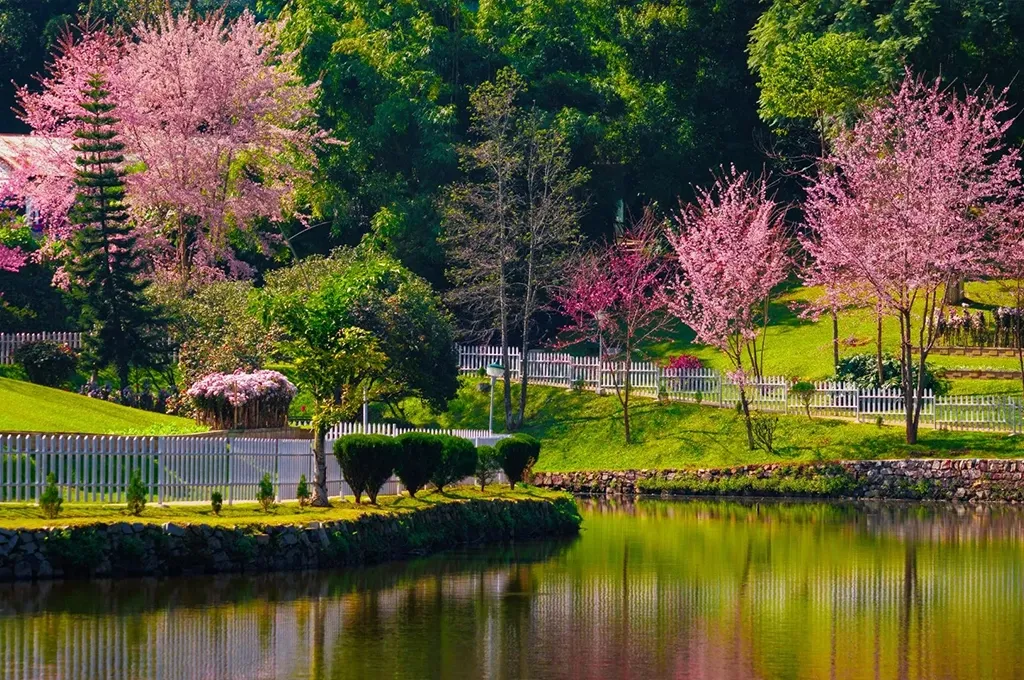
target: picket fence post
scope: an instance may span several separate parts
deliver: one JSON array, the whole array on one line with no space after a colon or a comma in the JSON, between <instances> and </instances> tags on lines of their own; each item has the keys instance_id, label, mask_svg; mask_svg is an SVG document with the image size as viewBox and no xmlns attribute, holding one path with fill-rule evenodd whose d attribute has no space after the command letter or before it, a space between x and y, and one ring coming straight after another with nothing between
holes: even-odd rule
<instances>
[{"instance_id":1,"label":"picket fence post","mask_svg":"<svg viewBox=\"0 0 1024 680\"><path fill-rule=\"evenodd\" d=\"M225 442L226 461L225 470L226 477L225 484L227 486L228 502L229 506L233 504L233 487L231 475L232 447L232 440L229 436Z\"/></svg>"},{"instance_id":2,"label":"picket fence post","mask_svg":"<svg viewBox=\"0 0 1024 680\"><path fill-rule=\"evenodd\" d=\"M163 506L164 502L165 473L164 446L164 437L157 437L156 446L156 459L158 468L157 483L158 505Z\"/></svg>"}]
</instances>

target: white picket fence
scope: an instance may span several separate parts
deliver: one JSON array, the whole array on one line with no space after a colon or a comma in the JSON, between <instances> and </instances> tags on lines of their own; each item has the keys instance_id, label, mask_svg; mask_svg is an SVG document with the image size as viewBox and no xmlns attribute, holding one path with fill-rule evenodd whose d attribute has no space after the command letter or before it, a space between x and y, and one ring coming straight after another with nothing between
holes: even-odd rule
<instances>
[{"instance_id":1,"label":"white picket fence","mask_svg":"<svg viewBox=\"0 0 1024 680\"><path fill-rule=\"evenodd\" d=\"M23 333L0 333L0 364L14 364L14 354L18 347L26 343L46 340L66 344L76 351L82 350L82 334L78 332L25 332Z\"/></svg>"},{"instance_id":2,"label":"white picket fence","mask_svg":"<svg viewBox=\"0 0 1024 680\"><path fill-rule=\"evenodd\" d=\"M0 502L37 502L43 490L47 476L53 472L62 498L69 502L124 503L131 475L138 470L150 502L164 503L209 501L212 492L220 491L227 503L255 500L260 482L265 474L270 474L278 500L294 499L301 476L313 480L313 458L310 440L184 436L176 437L90 435L32 435L0 434ZM361 424L346 423L335 427L328 438L327 489L330 496L352 495L351 489L345 482L336 458L330 452L336 437L363 431ZM466 437L476 445L490 444L502 437L489 435L484 431L455 431L442 432ZM393 476L380 491L385 495L396 495L405 488ZM369 432L394 436L408 430L375 424ZM467 437L458 432L485 435ZM475 483L475 479L467 478L463 483ZM440 430L416 430L440 433ZM496 481L506 481L500 474Z\"/></svg>"},{"instance_id":3,"label":"white picket fence","mask_svg":"<svg viewBox=\"0 0 1024 680\"><path fill-rule=\"evenodd\" d=\"M531 350L525 363L518 349L510 348L508 365L513 379L519 379L523 363L527 368L528 380L535 384L609 392L624 385L628 370L632 393L640 396L734 408L739 399L739 385L729 377L714 369L666 369L652 362L599 361L597 357L576 357L566 353ZM818 381L806 407L800 396L792 391L788 379L777 376L763 376L758 380L748 379L745 390L753 409L780 413L809 411L813 415L852 418L860 422L875 422L879 417L886 422L901 422L904 418L904 397L898 389L862 389L851 383ZM1016 433L1024 431L1024 406L1019 398L1001 395L936 396L930 389L922 397L921 424L939 429L970 430ZM503 363L500 347L459 345L457 349L462 373L476 373L492 362Z\"/></svg>"}]
</instances>

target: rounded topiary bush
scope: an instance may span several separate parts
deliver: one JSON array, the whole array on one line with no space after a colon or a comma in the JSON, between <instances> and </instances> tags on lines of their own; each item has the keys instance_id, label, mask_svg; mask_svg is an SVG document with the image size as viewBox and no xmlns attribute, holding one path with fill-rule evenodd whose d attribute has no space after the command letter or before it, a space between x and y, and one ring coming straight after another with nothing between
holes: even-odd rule
<instances>
[{"instance_id":1,"label":"rounded topiary bush","mask_svg":"<svg viewBox=\"0 0 1024 680\"><path fill-rule=\"evenodd\" d=\"M516 434L510 437L499 440L495 447L498 459L501 467L509 479L510 487L514 489L516 482L523 481L524 473L534 465L539 458L541 445L540 441L530 435L522 434Z\"/></svg>"},{"instance_id":2,"label":"rounded topiary bush","mask_svg":"<svg viewBox=\"0 0 1024 680\"><path fill-rule=\"evenodd\" d=\"M342 471L343 477L353 491L356 503L360 502L361 494L365 492L369 498L371 503L375 504L379 490L393 473L395 462L400 456L401 446L395 438L379 435L369 435L355 434L342 437L334 441L334 452Z\"/></svg>"},{"instance_id":3,"label":"rounded topiary bush","mask_svg":"<svg viewBox=\"0 0 1024 680\"><path fill-rule=\"evenodd\" d=\"M438 437L442 442L442 454L440 463L430 479L439 490L475 474L477 462L477 455L476 448L472 442L461 437L442 435Z\"/></svg>"},{"instance_id":4,"label":"rounded topiary bush","mask_svg":"<svg viewBox=\"0 0 1024 680\"><path fill-rule=\"evenodd\" d=\"M441 464L444 446L444 442L438 435L416 432L411 432L402 435L397 438L401 448L395 463L395 472L412 497L430 481Z\"/></svg>"},{"instance_id":5,"label":"rounded topiary bush","mask_svg":"<svg viewBox=\"0 0 1024 680\"><path fill-rule=\"evenodd\" d=\"M23 343L15 350L13 358L24 370L28 379L33 383L53 387L59 387L66 383L74 375L77 365L77 355L67 344L44 340Z\"/></svg>"}]
</instances>

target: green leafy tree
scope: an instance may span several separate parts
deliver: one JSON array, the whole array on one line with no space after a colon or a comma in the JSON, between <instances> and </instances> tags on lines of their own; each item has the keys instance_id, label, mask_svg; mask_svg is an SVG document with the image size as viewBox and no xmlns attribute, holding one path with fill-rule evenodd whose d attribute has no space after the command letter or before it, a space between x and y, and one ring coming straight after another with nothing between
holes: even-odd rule
<instances>
[{"instance_id":1,"label":"green leafy tree","mask_svg":"<svg viewBox=\"0 0 1024 680\"><path fill-rule=\"evenodd\" d=\"M527 472L536 462L539 458L541 445L539 440L529 435L518 433L510 437L499 440L495 447L498 460L510 483L510 488L514 490L516 482L529 481L524 479Z\"/></svg>"},{"instance_id":2,"label":"green leafy tree","mask_svg":"<svg viewBox=\"0 0 1024 680\"><path fill-rule=\"evenodd\" d=\"M361 494L365 492L372 504L376 504L379 490L392 475L395 463L402 451L402 446L395 438L381 435L368 435L356 434L342 437L334 442L334 451L345 480L353 491L356 503L360 503Z\"/></svg>"},{"instance_id":3,"label":"green leafy tree","mask_svg":"<svg viewBox=\"0 0 1024 680\"><path fill-rule=\"evenodd\" d=\"M461 437L445 435L439 435L442 444L441 459L432 476L431 480L439 491L443 491L444 487L452 485L474 474L477 462L476 447L468 440Z\"/></svg>"},{"instance_id":4,"label":"green leafy tree","mask_svg":"<svg viewBox=\"0 0 1024 680\"><path fill-rule=\"evenodd\" d=\"M497 472L501 469L501 464L496 451L493 446L482 445L477 448L477 464L475 474L480 485L481 491L485 491L487 484L493 481L496 477Z\"/></svg>"},{"instance_id":5,"label":"green leafy tree","mask_svg":"<svg viewBox=\"0 0 1024 680\"><path fill-rule=\"evenodd\" d=\"M362 403L364 388L372 400L393 404L406 397L422 398L431 408L442 409L457 390L458 364L452 348L454 337L451 319L427 283L400 265L394 258L371 248L338 249L329 257L311 257L291 267L268 274L259 302L265 322L280 332L280 351L295 364L294 380L313 397L314 466L312 506L327 505L325 447L326 433L333 423L355 416Z\"/></svg>"},{"instance_id":6,"label":"green leafy tree","mask_svg":"<svg viewBox=\"0 0 1024 680\"><path fill-rule=\"evenodd\" d=\"M310 493L306 476L304 474L300 476L296 491L296 497L300 507L306 507L309 503L310 497Z\"/></svg>"},{"instance_id":7,"label":"green leafy tree","mask_svg":"<svg viewBox=\"0 0 1024 680\"><path fill-rule=\"evenodd\" d=\"M395 463L395 472L412 497L430 481L441 464L443 455L444 443L437 435L418 432L408 432L396 438L402 449Z\"/></svg>"},{"instance_id":8,"label":"green leafy tree","mask_svg":"<svg viewBox=\"0 0 1024 680\"><path fill-rule=\"evenodd\" d=\"M131 367L155 367L166 361L162 312L146 298L147 285L124 203L124 158L116 129L117 119L102 77L94 74L82 94L80 125L75 134L76 168L75 184L77 191L70 217L77 229L71 245L68 268L73 292L82 302L81 324L85 332L85 356L94 369L113 363L122 389L128 386Z\"/></svg>"},{"instance_id":9,"label":"green leafy tree","mask_svg":"<svg viewBox=\"0 0 1024 680\"><path fill-rule=\"evenodd\" d=\"M564 137L557 130L545 127L539 112L523 110L517 102L526 87L523 78L506 68L491 82L483 84L472 94L474 144L462 149L470 179L453 186L445 206L445 239L452 264L448 274L455 285L449 295L477 331L497 332L504 366L503 395L506 429L514 430L522 425L525 415L529 376L527 370L520 370L519 404L513 405L510 372L509 349L517 339L524 356L537 336L537 318L545 309L548 291L560 281L568 254L579 240L578 223L583 210L575 196L587 179L587 172L572 169Z\"/></svg>"},{"instance_id":10,"label":"green leafy tree","mask_svg":"<svg viewBox=\"0 0 1024 680\"><path fill-rule=\"evenodd\" d=\"M274 505L275 497L274 485L270 473L265 473L262 477L258 485L256 499L265 513L269 511Z\"/></svg>"}]
</instances>

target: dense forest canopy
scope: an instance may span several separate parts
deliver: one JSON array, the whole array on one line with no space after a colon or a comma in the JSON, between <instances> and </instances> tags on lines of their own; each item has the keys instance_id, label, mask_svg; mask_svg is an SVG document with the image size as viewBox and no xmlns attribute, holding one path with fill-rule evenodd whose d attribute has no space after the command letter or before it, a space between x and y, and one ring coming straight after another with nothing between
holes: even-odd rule
<instances>
[{"instance_id":1,"label":"dense forest canopy","mask_svg":"<svg viewBox=\"0 0 1024 680\"><path fill-rule=\"evenodd\" d=\"M299 256L357 243L367 236L436 286L445 287L446 257L440 244L444 190L468 177L460 150L474 141L470 132L470 94L505 68L513 68L528 85L520 101L566 139L573 166L586 169L588 179L578 197L585 207L580 230L586 242L603 238L653 204L665 212L693 198L693 187L708 182L714 169L732 164L741 170L792 168L795 162L819 154L825 138L864 104L888 91L906 68L969 88L985 84L1010 89L1008 100L1017 101L1024 5L1003 0L643 0L387 0L191 0L0 0L0 62L9 65L0 86L0 134L27 131L14 113L14 84L33 86L33 76L44 71L59 35L83 15L124 29L156 16L166 8L202 14L221 7L229 19L248 9L261 21L279 20L283 47L296 50L301 77L321 85L316 110L321 127L343 143L322 148L316 180L305 198L313 219L287 226L290 250ZM781 176L783 195L799 193L791 172Z\"/></svg>"}]
</instances>

